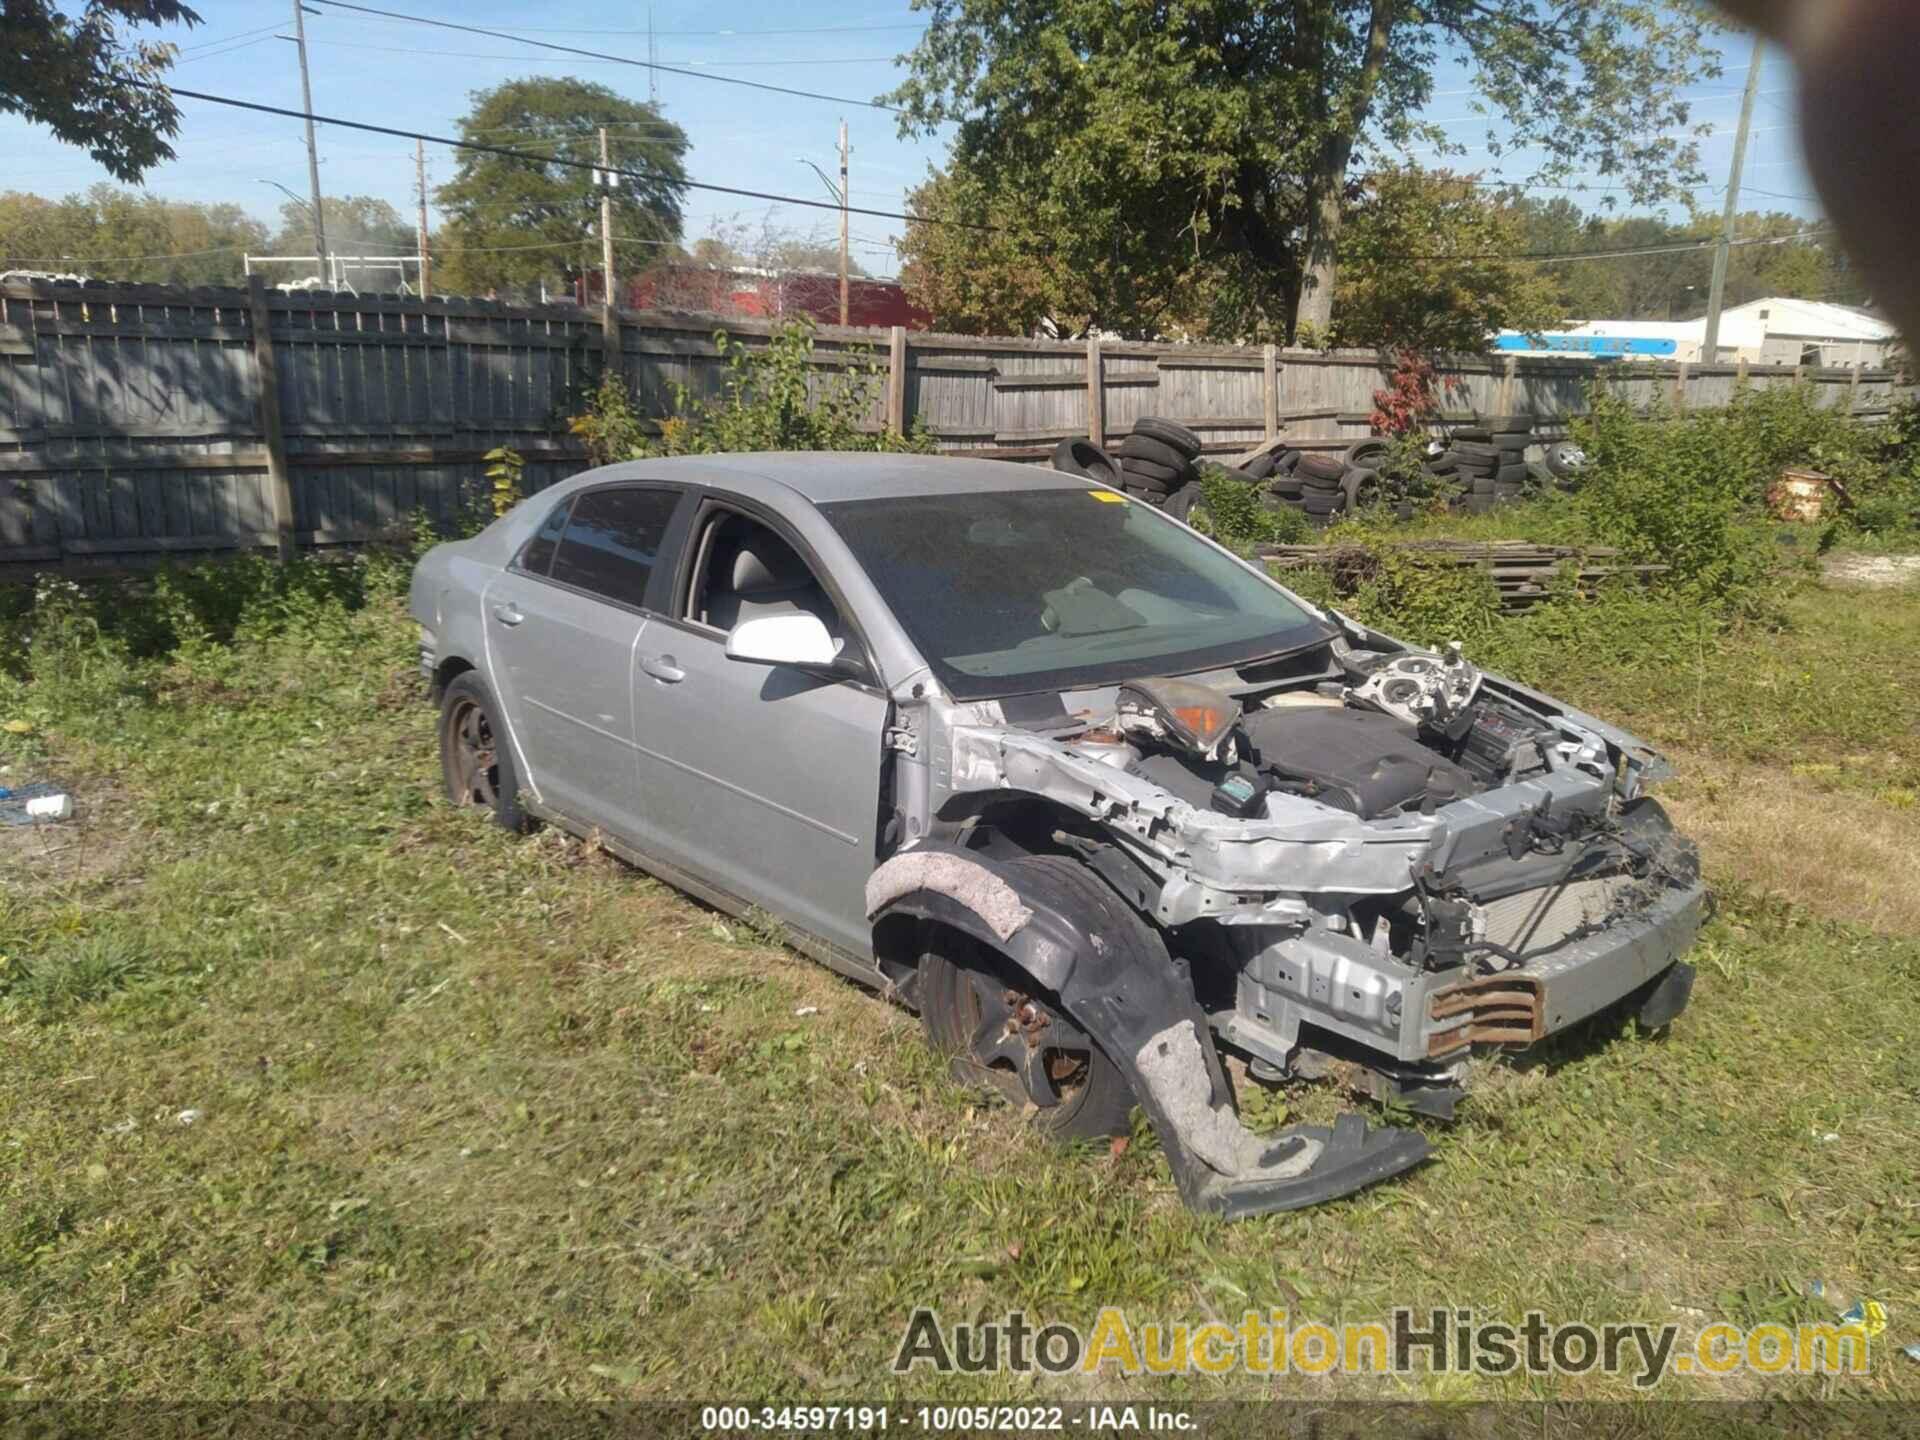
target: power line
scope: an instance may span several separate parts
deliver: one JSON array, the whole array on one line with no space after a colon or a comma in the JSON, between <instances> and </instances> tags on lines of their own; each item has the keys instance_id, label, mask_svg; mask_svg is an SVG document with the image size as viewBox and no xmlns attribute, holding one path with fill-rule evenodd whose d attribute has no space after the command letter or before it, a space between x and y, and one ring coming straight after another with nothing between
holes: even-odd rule
<instances>
[{"instance_id":1,"label":"power line","mask_svg":"<svg viewBox=\"0 0 1920 1440\"><path fill-rule=\"evenodd\" d=\"M176 63L182 65L221 57L259 45L277 37L269 35L247 40L219 49L181 57Z\"/></svg>"},{"instance_id":2,"label":"power line","mask_svg":"<svg viewBox=\"0 0 1920 1440\"><path fill-rule=\"evenodd\" d=\"M146 82L138 82L142 88L170 91L175 96L256 112L450 147L458 149L580 170L608 169L588 160L532 154L515 149L323 115L297 109ZM836 212L842 208L837 203L687 179L677 183L691 189ZM846 207L849 213L999 234L1002 227L967 221L939 219L864 207ZM634 180L653 181L659 177L612 167L610 173Z\"/></svg>"},{"instance_id":3,"label":"power line","mask_svg":"<svg viewBox=\"0 0 1920 1440\"><path fill-rule=\"evenodd\" d=\"M404 55L427 55L444 58L474 58L529 63L578 63L578 56L548 61L522 55L491 52L460 52L335 40L311 40L309 44ZM872 56L768 60L689 60L681 63L688 66L810 66L893 63L895 56ZM594 63L628 64L633 62L617 57L598 58Z\"/></svg>"},{"instance_id":4,"label":"power line","mask_svg":"<svg viewBox=\"0 0 1920 1440\"><path fill-rule=\"evenodd\" d=\"M1519 253L1487 252L1463 254L1434 253L1366 256L1367 261L1444 261L1451 262L1493 260L1557 263L1567 261L1632 257L1688 252L1708 248L1720 242L1710 239L1584 252L1541 252ZM1783 244L1801 240L1818 238L1833 233L1828 229L1817 229L1784 236L1751 238L1734 240L1733 245Z\"/></svg>"},{"instance_id":5,"label":"power line","mask_svg":"<svg viewBox=\"0 0 1920 1440\"><path fill-rule=\"evenodd\" d=\"M180 48L183 55L204 51L226 44L230 41L242 40L252 36L265 35L280 28L280 21L272 24L214 39L206 40Z\"/></svg>"},{"instance_id":6,"label":"power line","mask_svg":"<svg viewBox=\"0 0 1920 1440\"><path fill-rule=\"evenodd\" d=\"M772 36L878 32L911 30L924 31L930 27L927 22L899 22L878 24L801 27L653 30L654 36L740 38ZM631 28L543 27L519 26L517 31L530 34L555 34L641 36L648 34L649 30Z\"/></svg>"},{"instance_id":7,"label":"power line","mask_svg":"<svg viewBox=\"0 0 1920 1440\"><path fill-rule=\"evenodd\" d=\"M351 3L346 0L324 0L325 4L334 8L443 29L483 36L579 57L614 62L654 71L707 80L787 95L880 110L895 114L905 113L898 108L875 101L854 99L714 74L549 42L501 31L412 15Z\"/></svg>"}]
</instances>

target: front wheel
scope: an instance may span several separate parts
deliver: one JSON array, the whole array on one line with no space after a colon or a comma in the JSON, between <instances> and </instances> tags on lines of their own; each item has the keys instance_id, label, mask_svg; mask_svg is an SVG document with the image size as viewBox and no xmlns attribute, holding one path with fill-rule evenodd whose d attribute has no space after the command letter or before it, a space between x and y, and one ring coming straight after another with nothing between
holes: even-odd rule
<instances>
[{"instance_id":1,"label":"front wheel","mask_svg":"<svg viewBox=\"0 0 1920 1440\"><path fill-rule=\"evenodd\" d=\"M440 754L447 798L454 806L474 806L488 809L497 823L510 831L523 832L530 828L530 820L520 805L518 779L510 743L491 692L476 672L467 670L447 685L442 700L439 733Z\"/></svg>"},{"instance_id":2,"label":"front wheel","mask_svg":"<svg viewBox=\"0 0 1920 1440\"><path fill-rule=\"evenodd\" d=\"M1055 1000L988 947L959 932L943 931L921 957L921 1009L929 1042L938 1053L951 1057L956 1078L967 1084L983 1085L1029 1113L1031 1123L1048 1136L1066 1141L1127 1134L1134 1097L1124 1077L1099 1047L1060 1010Z\"/></svg>"}]
</instances>

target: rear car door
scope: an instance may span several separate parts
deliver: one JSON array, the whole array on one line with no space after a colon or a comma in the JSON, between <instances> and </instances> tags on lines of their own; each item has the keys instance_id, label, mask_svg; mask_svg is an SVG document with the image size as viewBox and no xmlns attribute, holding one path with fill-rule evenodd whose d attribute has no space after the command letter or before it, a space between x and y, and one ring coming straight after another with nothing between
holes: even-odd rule
<instances>
[{"instance_id":1,"label":"rear car door","mask_svg":"<svg viewBox=\"0 0 1920 1440\"><path fill-rule=\"evenodd\" d=\"M872 953L863 890L876 862L884 734L890 710L856 623L817 563L773 514L744 503L710 498L701 505L689 533L686 577L667 612L651 621L636 650L636 737L648 807L666 857L728 892L862 958ZM831 678L787 667L732 660L724 654L728 630L741 618L793 610L815 613L860 661L862 678Z\"/></svg>"},{"instance_id":2,"label":"rear car door","mask_svg":"<svg viewBox=\"0 0 1920 1440\"><path fill-rule=\"evenodd\" d=\"M517 741L526 776L545 805L580 820L625 835L642 807L634 739L631 679L635 646L647 622L646 601L658 557L684 492L676 487L627 483L584 488L559 503L509 567L490 583L483 601L490 671Z\"/></svg>"}]
</instances>

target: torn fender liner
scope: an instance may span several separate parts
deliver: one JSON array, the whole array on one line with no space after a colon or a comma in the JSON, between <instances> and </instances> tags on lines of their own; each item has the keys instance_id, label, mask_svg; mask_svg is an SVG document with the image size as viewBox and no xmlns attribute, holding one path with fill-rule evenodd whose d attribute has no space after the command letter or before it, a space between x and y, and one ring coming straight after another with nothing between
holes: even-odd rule
<instances>
[{"instance_id":1,"label":"torn fender liner","mask_svg":"<svg viewBox=\"0 0 1920 1440\"><path fill-rule=\"evenodd\" d=\"M998 940L1004 942L1033 919L1033 912L1022 904L1011 884L972 856L943 848L925 847L894 856L875 871L866 884L865 899L869 918L903 895L919 890L944 894L978 916Z\"/></svg>"},{"instance_id":2,"label":"torn fender liner","mask_svg":"<svg viewBox=\"0 0 1920 1440\"><path fill-rule=\"evenodd\" d=\"M1306 1206L1340 1196L1414 1166L1428 1154L1427 1141L1415 1131L1372 1130L1356 1115L1343 1116L1333 1127L1296 1126L1271 1136L1255 1135L1242 1124L1186 970L1170 956L1160 935L1088 868L1057 856L1000 861L934 843L894 857L877 870L867 890L870 917L902 913L945 922L992 944L1059 997L1061 1006L1121 1069L1160 1137L1182 1197L1191 1208L1235 1217ZM1017 913L1028 917L1003 937L995 924ZM960 863L905 866L916 858Z\"/></svg>"},{"instance_id":3,"label":"torn fender liner","mask_svg":"<svg viewBox=\"0 0 1920 1440\"><path fill-rule=\"evenodd\" d=\"M928 842L886 860L869 878L865 891L868 919L877 921L888 915L907 915L948 925L971 936L1015 961L1046 988L1057 992L1064 986L1083 949L1094 943L1071 918L1017 890L1021 877L1013 875L998 861L939 842Z\"/></svg>"}]
</instances>

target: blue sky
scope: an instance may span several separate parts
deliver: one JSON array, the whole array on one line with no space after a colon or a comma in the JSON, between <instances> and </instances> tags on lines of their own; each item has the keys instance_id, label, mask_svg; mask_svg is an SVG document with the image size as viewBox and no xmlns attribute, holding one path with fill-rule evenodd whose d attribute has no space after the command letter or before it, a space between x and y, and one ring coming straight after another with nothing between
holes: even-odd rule
<instances>
[{"instance_id":1,"label":"blue sky","mask_svg":"<svg viewBox=\"0 0 1920 1440\"><path fill-rule=\"evenodd\" d=\"M901 139L893 116L878 110L775 95L700 79L657 75L657 98L690 136L689 172L702 181L825 199L827 191L799 156L832 173L838 120L851 127L853 203L891 210L942 156L940 140ZM512 44L327 8L307 16L315 111L450 135L473 90L528 74L576 74L646 99L649 72L628 66L524 51ZM661 63L854 98L872 98L899 82L895 58L915 43L922 22L903 0L819 0L807 5L656 0L651 13ZM184 127L174 145L180 158L151 172L146 188L167 198L236 202L272 221L282 197L263 180L307 191L300 122L183 100ZM300 93L294 46L274 36L288 31L290 5L243 0L194 0L207 23L177 38L187 52L174 73L177 85L295 107ZM590 0L541 8L493 0L375 0L386 8L485 26L640 59L647 58L648 6ZM1742 206L1819 214L1798 155L1788 62L1771 50L1764 65ZM373 194L413 214L412 143L322 128L322 183L329 194ZM58 195L82 189L108 176L81 153L15 117L0 117L0 187ZM1690 93L1698 121L1716 126L1703 151L1712 182L1697 197L1710 210L1719 207L1750 47L1745 36L1725 36L1726 74ZM1466 72L1442 68L1429 114L1471 150L1448 165L1509 177L1527 175L1526 157L1492 158L1482 148L1498 128L1471 114ZM774 226L826 236L835 222L829 213L693 193L686 211L690 239L718 225ZM854 217L855 255L873 273L892 273L898 222ZM430 179L435 184L451 175L449 152L429 148ZM1573 195L1586 208L1598 208L1600 195Z\"/></svg>"}]
</instances>

